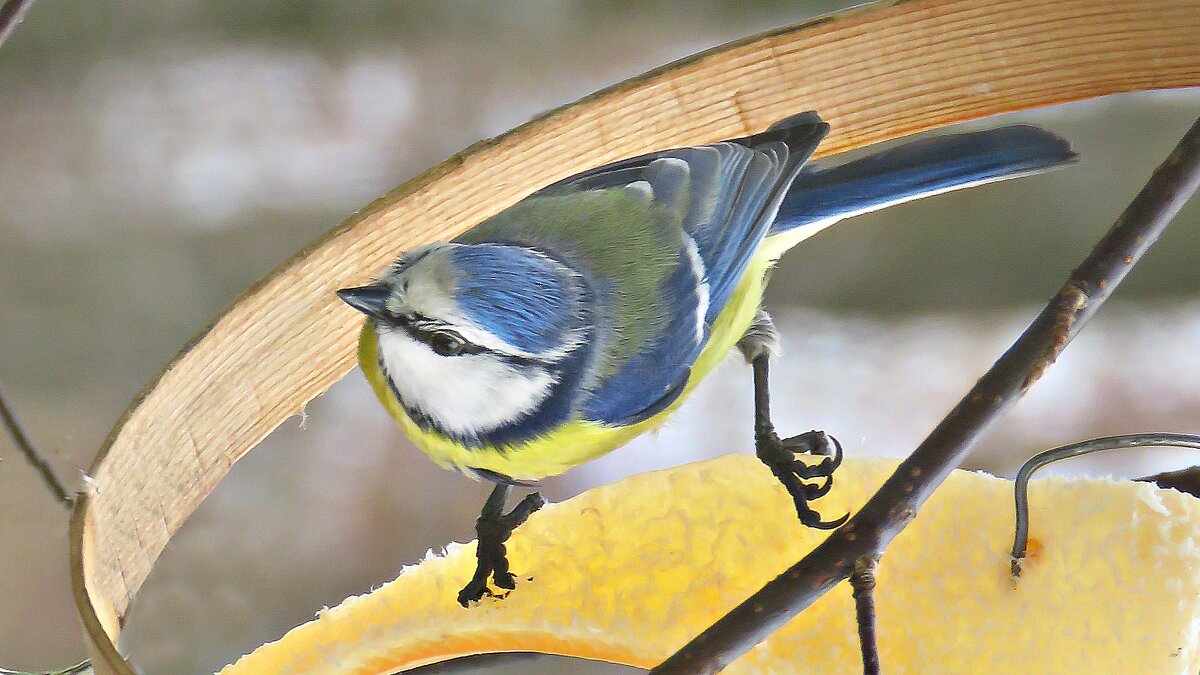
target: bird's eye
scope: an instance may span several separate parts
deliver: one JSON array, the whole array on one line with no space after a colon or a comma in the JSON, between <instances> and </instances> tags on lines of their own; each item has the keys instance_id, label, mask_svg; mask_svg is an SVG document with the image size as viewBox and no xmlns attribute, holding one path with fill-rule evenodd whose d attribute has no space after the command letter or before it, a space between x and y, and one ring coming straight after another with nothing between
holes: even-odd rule
<instances>
[{"instance_id":1,"label":"bird's eye","mask_svg":"<svg viewBox=\"0 0 1200 675\"><path fill-rule=\"evenodd\" d=\"M433 334L430 338L429 344L436 353L443 356L455 356L462 353L466 345L465 341L457 335L451 332L445 331L440 331Z\"/></svg>"}]
</instances>

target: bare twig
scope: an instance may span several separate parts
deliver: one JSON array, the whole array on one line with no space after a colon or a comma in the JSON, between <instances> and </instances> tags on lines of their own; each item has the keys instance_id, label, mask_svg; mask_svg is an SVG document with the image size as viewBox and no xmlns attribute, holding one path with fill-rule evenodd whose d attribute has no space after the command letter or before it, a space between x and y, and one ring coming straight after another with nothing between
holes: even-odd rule
<instances>
[{"instance_id":1,"label":"bare twig","mask_svg":"<svg viewBox=\"0 0 1200 675\"><path fill-rule=\"evenodd\" d=\"M873 556L864 556L857 561L849 578L856 607L856 617L862 654L864 675L880 675L880 664L876 635L876 616L873 591L876 585L876 573L878 558Z\"/></svg>"},{"instance_id":2,"label":"bare twig","mask_svg":"<svg viewBox=\"0 0 1200 675\"><path fill-rule=\"evenodd\" d=\"M31 4L34 0L4 0L2 5L0 5L0 45L1 47L21 20Z\"/></svg>"},{"instance_id":3,"label":"bare twig","mask_svg":"<svg viewBox=\"0 0 1200 675\"><path fill-rule=\"evenodd\" d=\"M3 390L0 387L0 418L12 439L14 443L39 474L47 487L57 500L69 509L73 506L73 500L52 467L36 449L25 432L18 418L5 397Z\"/></svg>"},{"instance_id":4,"label":"bare twig","mask_svg":"<svg viewBox=\"0 0 1200 675\"><path fill-rule=\"evenodd\" d=\"M43 481L59 502L69 509L73 507L73 501L50 465L34 447L4 395L3 389L0 389L0 418L16 445L39 473ZM24 15L33 0L3 0L0 10L0 47L4 44ZM81 675L92 672L90 662L85 660L63 669L45 673L44 675ZM39 675L10 670L0 667L0 675Z\"/></svg>"},{"instance_id":5,"label":"bare twig","mask_svg":"<svg viewBox=\"0 0 1200 675\"><path fill-rule=\"evenodd\" d=\"M1178 470L1160 473L1135 479L1136 482L1149 482L1165 489L1172 489L1200 498L1200 466L1193 466Z\"/></svg>"},{"instance_id":6,"label":"bare twig","mask_svg":"<svg viewBox=\"0 0 1200 675\"><path fill-rule=\"evenodd\" d=\"M1200 185L1200 123L1198 119L1123 214L1029 327L847 524L837 530L811 552L650 672L661 674L718 672L778 629L852 572L855 562L865 556L879 556L948 475L959 465L978 438L1033 385L1117 286Z\"/></svg>"},{"instance_id":7,"label":"bare twig","mask_svg":"<svg viewBox=\"0 0 1200 675\"><path fill-rule=\"evenodd\" d=\"M0 388L0 417L14 442L41 476L43 480L58 501L71 508L73 501L50 465L37 451L29 439L12 409L5 398ZM0 47L6 41L22 18L33 0L3 0L0 10Z\"/></svg>"},{"instance_id":8,"label":"bare twig","mask_svg":"<svg viewBox=\"0 0 1200 675\"><path fill-rule=\"evenodd\" d=\"M1048 464L1067 459L1097 452L1135 447L1170 446L1200 449L1200 436L1174 433L1141 433L1106 437L1088 440L1055 448L1040 453L1027 460L1021 467L1014 482L1015 521L1014 542L1011 554L1011 576L1020 577L1021 564L1025 556L1029 529L1028 486L1033 473Z\"/></svg>"}]
</instances>

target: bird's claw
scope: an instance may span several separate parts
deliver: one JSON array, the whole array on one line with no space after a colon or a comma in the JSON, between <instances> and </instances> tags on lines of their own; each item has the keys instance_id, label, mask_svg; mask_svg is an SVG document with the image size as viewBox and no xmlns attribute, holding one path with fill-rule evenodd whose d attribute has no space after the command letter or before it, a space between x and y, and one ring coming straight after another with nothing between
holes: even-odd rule
<instances>
[{"instance_id":1,"label":"bird's claw","mask_svg":"<svg viewBox=\"0 0 1200 675\"><path fill-rule=\"evenodd\" d=\"M457 596L459 604L466 608L472 602L481 600L484 596L498 597L489 587L487 582L490 575L495 586L509 591L515 589L515 577L509 569L505 544L515 528L519 527L534 512L546 503L539 493L530 493L507 514L484 512L475 523L478 541L476 554L477 564L473 577Z\"/></svg>"},{"instance_id":2,"label":"bird's claw","mask_svg":"<svg viewBox=\"0 0 1200 675\"><path fill-rule=\"evenodd\" d=\"M849 512L840 517L831 521L824 521L818 512L804 506L805 511L800 513L800 517L801 523L810 528L821 530L833 530L842 526L849 518ZM798 509L801 508L798 504Z\"/></svg>"},{"instance_id":3,"label":"bird's claw","mask_svg":"<svg viewBox=\"0 0 1200 675\"><path fill-rule=\"evenodd\" d=\"M833 483L833 473L841 464L843 456L842 447L836 439L822 431L813 430L787 439L780 439L774 431L766 431L756 435L756 448L758 457L770 468L792 497L801 523L811 528L826 530L836 529L847 521L849 514L830 521L823 520L818 512L809 506L809 502L823 496L829 492ZM823 459L816 464L809 465L795 458L796 454L823 455ZM825 479L823 483L811 484L804 480Z\"/></svg>"}]
</instances>

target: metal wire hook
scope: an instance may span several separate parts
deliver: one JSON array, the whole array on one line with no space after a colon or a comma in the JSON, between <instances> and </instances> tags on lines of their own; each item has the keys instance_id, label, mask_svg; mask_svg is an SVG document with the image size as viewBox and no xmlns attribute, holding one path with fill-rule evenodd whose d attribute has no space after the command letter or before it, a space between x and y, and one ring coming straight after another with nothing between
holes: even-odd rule
<instances>
[{"instance_id":1,"label":"metal wire hook","mask_svg":"<svg viewBox=\"0 0 1200 675\"><path fill-rule=\"evenodd\" d=\"M1033 473L1047 464L1100 451L1147 446L1178 447L1200 449L1200 435L1176 433L1141 433L1103 437L1079 442L1054 448L1035 455L1024 463L1017 474L1014 491L1016 516L1014 542L1011 554L1011 573L1014 578L1020 577L1021 563L1025 556L1029 529L1028 498L1028 483Z\"/></svg>"}]
</instances>

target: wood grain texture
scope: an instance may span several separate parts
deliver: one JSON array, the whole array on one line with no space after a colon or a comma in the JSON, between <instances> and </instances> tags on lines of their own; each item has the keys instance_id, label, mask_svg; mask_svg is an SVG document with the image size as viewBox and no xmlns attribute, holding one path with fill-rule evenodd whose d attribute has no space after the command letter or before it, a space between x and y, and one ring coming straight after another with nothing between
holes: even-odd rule
<instances>
[{"instance_id":1,"label":"wood grain texture","mask_svg":"<svg viewBox=\"0 0 1200 675\"><path fill-rule=\"evenodd\" d=\"M985 116L1127 91L1200 86L1200 1L1183 0L912 0L838 14L726 45L671 64L551 112L497 138L478 143L368 205L256 284L187 347L149 384L115 428L91 466L88 493L78 501L71 525L72 576L81 615L98 673L132 673L114 646L126 611L167 541L239 458L353 367L358 314L335 299L334 289L363 282L407 248L455 235L549 182L605 162L663 148L704 143L758 131L787 114L816 108L834 129L817 154L825 155Z\"/></svg>"}]
</instances>

